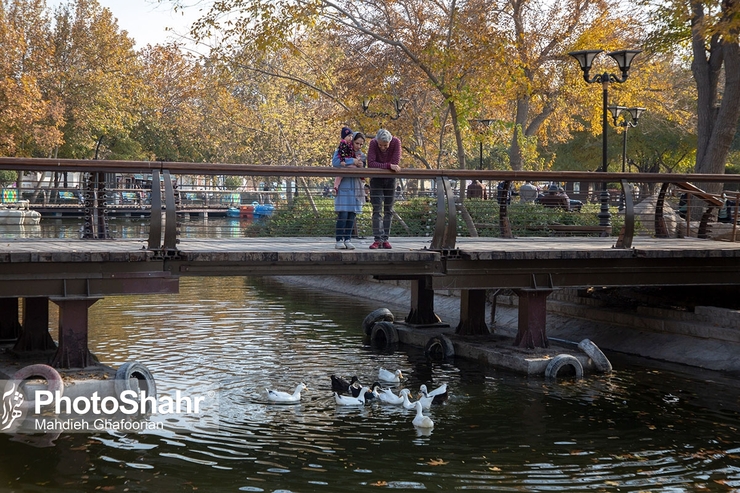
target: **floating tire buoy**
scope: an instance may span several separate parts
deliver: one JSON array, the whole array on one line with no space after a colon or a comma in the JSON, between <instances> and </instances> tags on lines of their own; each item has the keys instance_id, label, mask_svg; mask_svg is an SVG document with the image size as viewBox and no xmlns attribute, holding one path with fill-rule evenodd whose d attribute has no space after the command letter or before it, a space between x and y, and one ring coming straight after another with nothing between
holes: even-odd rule
<instances>
[{"instance_id":1,"label":"floating tire buoy","mask_svg":"<svg viewBox=\"0 0 740 493\"><path fill-rule=\"evenodd\" d=\"M370 336L374 324L383 321L392 323L395 319L393 313L389 309L385 308L380 308L373 311L366 316L362 324L363 332L368 336Z\"/></svg>"},{"instance_id":2,"label":"floating tire buoy","mask_svg":"<svg viewBox=\"0 0 740 493\"><path fill-rule=\"evenodd\" d=\"M150 371L142 363L136 362L127 362L120 366L116 372L114 385L116 393L120 396L122 392L129 390L137 390L132 385L132 380L137 380L139 391L145 391L147 397L157 397L155 381Z\"/></svg>"},{"instance_id":3,"label":"floating tire buoy","mask_svg":"<svg viewBox=\"0 0 740 493\"><path fill-rule=\"evenodd\" d=\"M372 346L379 349L386 349L398 344L399 340L398 333L392 322L382 321L381 322L377 322L373 325L370 336L370 341Z\"/></svg>"},{"instance_id":4,"label":"floating tire buoy","mask_svg":"<svg viewBox=\"0 0 740 493\"><path fill-rule=\"evenodd\" d=\"M556 379L561 371L562 370L572 372L577 379L583 378L583 367L579 360L574 356L566 354L559 354L552 359L548 364L545 371L545 375L547 378Z\"/></svg>"},{"instance_id":5,"label":"floating tire buoy","mask_svg":"<svg viewBox=\"0 0 740 493\"><path fill-rule=\"evenodd\" d=\"M56 394L58 392L60 396L64 393L64 384L62 378L55 368L44 364L34 364L22 368L14 373L10 380L6 385L5 392L9 391L9 385L15 385L19 387L24 380L42 379L47 381L47 390ZM35 407L35 403L34 399L28 399L23 402L22 407L27 408L31 408Z\"/></svg>"},{"instance_id":6,"label":"floating tire buoy","mask_svg":"<svg viewBox=\"0 0 740 493\"><path fill-rule=\"evenodd\" d=\"M437 361L441 361L454 358L455 354L454 347L451 341L447 336L440 334L440 335L430 338L425 345L424 351L426 356L431 359Z\"/></svg>"},{"instance_id":7,"label":"floating tire buoy","mask_svg":"<svg viewBox=\"0 0 740 493\"><path fill-rule=\"evenodd\" d=\"M585 339L578 343L578 348L591 358L596 368L601 372L610 373L613 369L612 365L608 359L595 343L588 339Z\"/></svg>"}]
</instances>

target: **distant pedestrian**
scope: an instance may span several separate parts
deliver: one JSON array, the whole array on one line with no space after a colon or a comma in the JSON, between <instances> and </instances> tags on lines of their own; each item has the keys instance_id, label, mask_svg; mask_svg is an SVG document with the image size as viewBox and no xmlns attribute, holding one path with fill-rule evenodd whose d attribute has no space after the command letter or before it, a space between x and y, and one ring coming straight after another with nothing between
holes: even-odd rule
<instances>
[{"instance_id":1,"label":"distant pedestrian","mask_svg":"<svg viewBox=\"0 0 740 493\"><path fill-rule=\"evenodd\" d=\"M335 200L335 210L337 214L336 232L335 236L336 242L335 248L352 250L356 248L351 242L352 233L355 227L356 215L362 212L362 207L365 201L365 192L363 179L359 177L347 177L342 178L337 189ZM358 157L352 158L347 157L340 161L338 148L334 153L332 159L332 167L351 168L363 168L363 163L361 149L365 142L365 136L360 132L355 132L352 139L353 150Z\"/></svg>"},{"instance_id":2,"label":"distant pedestrian","mask_svg":"<svg viewBox=\"0 0 740 493\"><path fill-rule=\"evenodd\" d=\"M482 185L476 178L467 188L467 198L472 198L485 199L487 198L486 193Z\"/></svg>"},{"instance_id":3,"label":"distant pedestrian","mask_svg":"<svg viewBox=\"0 0 740 493\"><path fill-rule=\"evenodd\" d=\"M561 192L558 186L553 184L549 186L547 194L540 198L540 204L549 208L559 208L569 212L570 209L570 199L564 191Z\"/></svg>"},{"instance_id":4,"label":"distant pedestrian","mask_svg":"<svg viewBox=\"0 0 740 493\"><path fill-rule=\"evenodd\" d=\"M520 201L526 203L533 203L538 198L539 192L536 186L531 183L531 181L526 181L519 189Z\"/></svg>"},{"instance_id":5,"label":"distant pedestrian","mask_svg":"<svg viewBox=\"0 0 740 493\"><path fill-rule=\"evenodd\" d=\"M374 242L369 249L391 249L392 247L388 240L390 234L396 185L395 178L377 178L370 179L370 196L372 207L372 223ZM369 168L389 169L397 173L400 169L401 147L401 141L385 129L379 129L374 139L370 141L367 160ZM381 208L383 213L381 218Z\"/></svg>"}]
</instances>

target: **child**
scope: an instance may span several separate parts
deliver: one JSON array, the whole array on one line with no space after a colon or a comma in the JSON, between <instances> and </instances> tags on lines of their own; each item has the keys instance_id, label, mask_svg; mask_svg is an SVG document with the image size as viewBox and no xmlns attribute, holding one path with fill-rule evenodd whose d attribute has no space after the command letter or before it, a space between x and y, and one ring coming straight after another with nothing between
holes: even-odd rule
<instances>
[{"instance_id":1,"label":"child","mask_svg":"<svg viewBox=\"0 0 740 493\"><path fill-rule=\"evenodd\" d=\"M354 134L351 129L347 127L343 127L340 134L341 139L338 148L338 156L341 162L346 165L345 158L355 158L355 152L352 143L352 139ZM343 177L336 177L334 184L334 190L336 196L340 184Z\"/></svg>"}]
</instances>

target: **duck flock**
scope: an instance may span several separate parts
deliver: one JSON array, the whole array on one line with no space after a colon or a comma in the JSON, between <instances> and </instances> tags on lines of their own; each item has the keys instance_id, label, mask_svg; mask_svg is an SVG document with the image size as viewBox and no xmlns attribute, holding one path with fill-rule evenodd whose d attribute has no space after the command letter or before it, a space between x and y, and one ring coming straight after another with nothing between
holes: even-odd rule
<instances>
[{"instance_id":1,"label":"duck flock","mask_svg":"<svg viewBox=\"0 0 740 493\"><path fill-rule=\"evenodd\" d=\"M447 383L429 392L426 386L421 384L417 400L412 401L410 397L411 391L405 387L397 395L391 388L385 388L380 384L399 384L405 379L401 370L390 371L380 367L378 374L378 380L370 386L363 386L355 375L349 381L335 375L330 376L335 403L339 406L363 406L374 401L389 405L402 406L408 410L415 410L416 414L412 422L413 426L424 429L430 429L434 427L434 423L430 417L423 414L424 410L429 410L432 405L441 404L447 400L448 396ZM267 399L271 404L298 404L301 399L301 393L309 389L304 383L299 383L292 393L276 390L266 389Z\"/></svg>"}]
</instances>

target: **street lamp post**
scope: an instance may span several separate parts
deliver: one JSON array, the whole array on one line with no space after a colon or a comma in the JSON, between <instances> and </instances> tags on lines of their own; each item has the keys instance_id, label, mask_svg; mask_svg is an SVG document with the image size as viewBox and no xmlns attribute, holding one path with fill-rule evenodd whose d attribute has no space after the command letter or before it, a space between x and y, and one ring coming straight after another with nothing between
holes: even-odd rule
<instances>
[{"instance_id":1,"label":"street lamp post","mask_svg":"<svg viewBox=\"0 0 740 493\"><path fill-rule=\"evenodd\" d=\"M603 50L582 50L568 53L577 59L583 72L584 80L588 83L602 83L602 137L603 141L602 150L602 172L608 172L607 155L607 132L608 122L607 118L608 96L608 85L613 82L622 83L626 81L632 60L642 50L623 50L606 53L617 62L621 72L621 77L607 72L599 74L590 79L589 75L593 61ZM609 197L607 182L604 181L600 198L601 204L601 209L598 215L600 222L600 226L610 226Z\"/></svg>"},{"instance_id":2,"label":"street lamp post","mask_svg":"<svg viewBox=\"0 0 740 493\"><path fill-rule=\"evenodd\" d=\"M610 106L608 108L612 115L613 119L614 125L623 128L622 165L622 173L626 173L626 166L627 132L630 127L635 128L638 124L639 118L646 108L638 107ZM626 111L632 118L631 122L627 117L623 116L621 122L618 120L621 113ZM620 211L624 209L624 192L623 190L619 208Z\"/></svg>"}]
</instances>

